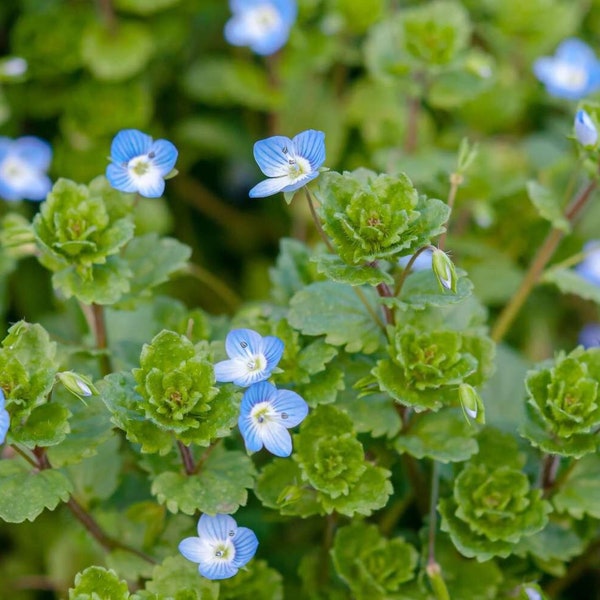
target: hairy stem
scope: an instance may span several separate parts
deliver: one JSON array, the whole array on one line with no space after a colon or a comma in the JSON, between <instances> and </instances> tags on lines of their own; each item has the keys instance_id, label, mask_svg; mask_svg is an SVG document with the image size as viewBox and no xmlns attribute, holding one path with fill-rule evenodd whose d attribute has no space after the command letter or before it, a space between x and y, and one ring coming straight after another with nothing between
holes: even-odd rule
<instances>
[{"instance_id":1,"label":"hairy stem","mask_svg":"<svg viewBox=\"0 0 600 600\"><path fill-rule=\"evenodd\" d=\"M181 441L177 440L177 444L182 460L182 461L186 475L191 475L195 473L196 465L191 451L189 447L184 445Z\"/></svg>"},{"instance_id":2,"label":"hairy stem","mask_svg":"<svg viewBox=\"0 0 600 600\"><path fill-rule=\"evenodd\" d=\"M431 245L427 245L418 249L411 257L400 277L397 282L394 291L394 296L398 297L402 289L406 279L410 273L413 266L415 262L420 254L427 250L435 250L435 247Z\"/></svg>"},{"instance_id":3,"label":"hairy stem","mask_svg":"<svg viewBox=\"0 0 600 600\"><path fill-rule=\"evenodd\" d=\"M81 308L85 316L89 326L93 333L96 343L96 348L101 351L99 357L101 373L104 377L112 372L112 366L108 351L108 345L104 310L103 306L94 303L90 305L80 303Z\"/></svg>"},{"instance_id":4,"label":"hairy stem","mask_svg":"<svg viewBox=\"0 0 600 600\"><path fill-rule=\"evenodd\" d=\"M545 267L552 257L555 251L565 234L562 230L553 227L536 254L516 293L500 314L491 332L492 339L497 342L501 341L505 335L542 274ZM597 186L597 182L593 180L588 183L566 210L565 216L569 222L573 222L580 214Z\"/></svg>"},{"instance_id":5,"label":"hairy stem","mask_svg":"<svg viewBox=\"0 0 600 600\"><path fill-rule=\"evenodd\" d=\"M430 498L428 532L428 553L427 564L430 565L436 564L435 555L435 540L437 525L437 505L439 494L439 463L434 460L432 466Z\"/></svg>"},{"instance_id":6,"label":"hairy stem","mask_svg":"<svg viewBox=\"0 0 600 600\"><path fill-rule=\"evenodd\" d=\"M553 454L547 454L542 462L539 479L539 485L543 491L545 497L547 497L555 485L558 469L560 465L560 456Z\"/></svg>"}]
</instances>

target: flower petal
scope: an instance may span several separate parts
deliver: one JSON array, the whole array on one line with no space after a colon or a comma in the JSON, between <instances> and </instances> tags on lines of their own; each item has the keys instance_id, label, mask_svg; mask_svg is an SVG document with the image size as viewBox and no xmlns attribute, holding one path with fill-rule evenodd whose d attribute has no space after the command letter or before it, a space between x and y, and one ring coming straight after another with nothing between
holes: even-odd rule
<instances>
[{"instance_id":1,"label":"flower petal","mask_svg":"<svg viewBox=\"0 0 600 600\"><path fill-rule=\"evenodd\" d=\"M278 423L273 421L261 428L261 435L265 448L274 455L280 457L285 457L290 456L292 449L292 444L291 437L287 429Z\"/></svg>"},{"instance_id":2,"label":"flower petal","mask_svg":"<svg viewBox=\"0 0 600 600\"><path fill-rule=\"evenodd\" d=\"M271 403L274 410L280 418L279 423L287 428L293 427L302 422L308 413L308 405L301 396L294 392L289 390L278 390L274 398ZM285 418L280 415L286 414Z\"/></svg>"},{"instance_id":3,"label":"flower petal","mask_svg":"<svg viewBox=\"0 0 600 600\"><path fill-rule=\"evenodd\" d=\"M174 144L167 140L161 139L154 141L149 150L149 153L155 155L150 157L153 165L157 167L163 177L169 173L174 168L178 155L178 151Z\"/></svg>"},{"instance_id":4,"label":"flower petal","mask_svg":"<svg viewBox=\"0 0 600 600\"><path fill-rule=\"evenodd\" d=\"M178 547L179 551L186 559L196 563L199 563L205 560L205 553L204 545L198 537L188 537L181 541Z\"/></svg>"},{"instance_id":5,"label":"flower petal","mask_svg":"<svg viewBox=\"0 0 600 600\"><path fill-rule=\"evenodd\" d=\"M238 425L245 444L246 449L250 452L257 452L263 448L263 442L258 425L254 421L249 414L241 415L238 420Z\"/></svg>"},{"instance_id":6,"label":"flower petal","mask_svg":"<svg viewBox=\"0 0 600 600\"><path fill-rule=\"evenodd\" d=\"M52 182L45 174L39 174L38 176L29 178L25 185L22 186L21 192L21 196L25 199L36 201L43 201L52 188Z\"/></svg>"},{"instance_id":7,"label":"flower petal","mask_svg":"<svg viewBox=\"0 0 600 600\"><path fill-rule=\"evenodd\" d=\"M255 554L259 544L257 537L253 531L245 527L239 527L233 541L235 548L235 557L232 563L232 565L239 568L252 559Z\"/></svg>"},{"instance_id":8,"label":"flower petal","mask_svg":"<svg viewBox=\"0 0 600 600\"><path fill-rule=\"evenodd\" d=\"M208 579L215 580L224 579L232 577L238 572L238 568L231 565L232 564L222 560L218 560L207 563L203 563L199 565L199 573L204 577Z\"/></svg>"},{"instance_id":9,"label":"flower petal","mask_svg":"<svg viewBox=\"0 0 600 600\"><path fill-rule=\"evenodd\" d=\"M165 188L165 182L159 170L157 169L153 169L137 180L137 190L140 195L147 198L158 198L162 196Z\"/></svg>"},{"instance_id":10,"label":"flower petal","mask_svg":"<svg viewBox=\"0 0 600 600\"><path fill-rule=\"evenodd\" d=\"M289 138L282 136L273 136L255 143L253 151L254 157L259 167L264 174L269 177L280 177L289 174L289 156L293 151L293 142Z\"/></svg>"},{"instance_id":11,"label":"flower petal","mask_svg":"<svg viewBox=\"0 0 600 600\"><path fill-rule=\"evenodd\" d=\"M152 137L138 130L132 129L127 129L119 132L114 138L111 145L111 159L117 163L126 163L133 158L140 155L147 154L152 144Z\"/></svg>"},{"instance_id":12,"label":"flower petal","mask_svg":"<svg viewBox=\"0 0 600 600\"><path fill-rule=\"evenodd\" d=\"M125 167L115 163L112 163L107 166L106 173L106 177L113 188L123 192L136 192L137 188L136 184L133 180L129 171Z\"/></svg>"},{"instance_id":13,"label":"flower petal","mask_svg":"<svg viewBox=\"0 0 600 600\"><path fill-rule=\"evenodd\" d=\"M595 54L591 47L582 41L576 38L568 38L561 43L556 49L555 56L560 59L580 66L583 63L592 63L596 61Z\"/></svg>"},{"instance_id":14,"label":"flower petal","mask_svg":"<svg viewBox=\"0 0 600 600\"><path fill-rule=\"evenodd\" d=\"M292 141L294 145L296 154L307 159L309 162L313 171L318 169L323 163L326 157L325 144L324 142L325 136L324 132L316 130L310 129L295 136Z\"/></svg>"},{"instance_id":15,"label":"flower petal","mask_svg":"<svg viewBox=\"0 0 600 600\"><path fill-rule=\"evenodd\" d=\"M255 355L263 352L263 337L255 331L250 329L242 328L231 330L226 337L225 346L227 354L231 358L240 358L245 360L251 358Z\"/></svg>"},{"instance_id":16,"label":"flower petal","mask_svg":"<svg viewBox=\"0 0 600 600\"><path fill-rule=\"evenodd\" d=\"M295 181L288 175L284 176L267 179L254 186L249 192L249 198L258 198L267 197L282 191L288 191L287 188L291 186L291 182ZM302 183L295 188L296 190L304 184Z\"/></svg>"},{"instance_id":17,"label":"flower petal","mask_svg":"<svg viewBox=\"0 0 600 600\"><path fill-rule=\"evenodd\" d=\"M45 141L34 136L24 136L14 141L13 149L15 153L31 167L40 171L46 171L50 164L52 156L52 150L50 145Z\"/></svg>"},{"instance_id":18,"label":"flower petal","mask_svg":"<svg viewBox=\"0 0 600 600\"><path fill-rule=\"evenodd\" d=\"M259 55L266 56L273 54L284 46L289 36L289 27L285 24L282 23L281 25L273 29L266 34L254 39L249 45L252 51Z\"/></svg>"},{"instance_id":19,"label":"flower petal","mask_svg":"<svg viewBox=\"0 0 600 600\"><path fill-rule=\"evenodd\" d=\"M266 381L260 381L247 389L242 398L240 409L241 413L249 413L256 404L263 402L271 402L275 399L277 392L277 387Z\"/></svg>"},{"instance_id":20,"label":"flower petal","mask_svg":"<svg viewBox=\"0 0 600 600\"><path fill-rule=\"evenodd\" d=\"M217 362L214 366L214 371L216 382L233 382L245 377L247 373L245 362L239 359L234 359Z\"/></svg>"},{"instance_id":21,"label":"flower petal","mask_svg":"<svg viewBox=\"0 0 600 600\"><path fill-rule=\"evenodd\" d=\"M267 361L267 369L270 373L277 365L281 359L284 349L284 344L282 340L274 336L267 336L263 338L263 354Z\"/></svg>"},{"instance_id":22,"label":"flower petal","mask_svg":"<svg viewBox=\"0 0 600 600\"><path fill-rule=\"evenodd\" d=\"M201 539L211 540L217 542L221 542L230 538L230 532L233 531L234 535L237 530L237 525L235 521L230 515L218 514L214 516L203 514L199 520L197 528L198 534Z\"/></svg>"},{"instance_id":23,"label":"flower petal","mask_svg":"<svg viewBox=\"0 0 600 600\"><path fill-rule=\"evenodd\" d=\"M4 409L0 409L0 444L4 443L10 424L10 414Z\"/></svg>"}]
</instances>

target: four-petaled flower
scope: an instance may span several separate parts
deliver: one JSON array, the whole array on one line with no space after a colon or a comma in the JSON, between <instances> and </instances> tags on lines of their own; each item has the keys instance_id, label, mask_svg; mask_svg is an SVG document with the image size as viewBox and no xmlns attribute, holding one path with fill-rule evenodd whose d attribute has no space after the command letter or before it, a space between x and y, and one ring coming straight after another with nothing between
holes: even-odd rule
<instances>
[{"instance_id":1,"label":"four-petaled flower","mask_svg":"<svg viewBox=\"0 0 600 600\"><path fill-rule=\"evenodd\" d=\"M233 15L230 20L226 23L224 33L226 40L231 44L237 46L248 46L256 53L262 55L269 55L274 53L282 47L287 41L291 27L296 19L297 9L295 0L230 0L230 5Z\"/></svg>"},{"instance_id":2,"label":"four-petaled flower","mask_svg":"<svg viewBox=\"0 0 600 600\"><path fill-rule=\"evenodd\" d=\"M4 442L9 428L10 422L10 418L9 414L5 408L5 397L3 392L0 387L0 445Z\"/></svg>"},{"instance_id":3,"label":"four-petaled flower","mask_svg":"<svg viewBox=\"0 0 600 600\"><path fill-rule=\"evenodd\" d=\"M133 129L127 129L119 132L114 138L111 145L111 161L106 170L106 176L111 186L116 189L125 192L138 192L142 197L155 198L162 196L165 186L164 178L173 170L178 154L176 147L170 142L164 139L154 140L148 135Z\"/></svg>"},{"instance_id":4,"label":"four-petaled flower","mask_svg":"<svg viewBox=\"0 0 600 600\"><path fill-rule=\"evenodd\" d=\"M52 158L52 151L50 145L42 139L31 136L25 136L15 140L5 137L0 137L0 196L6 200L13 201L24 199L39 201L43 201L53 185L46 174Z\"/></svg>"},{"instance_id":5,"label":"four-petaled flower","mask_svg":"<svg viewBox=\"0 0 600 600\"><path fill-rule=\"evenodd\" d=\"M226 338L225 347L229 360L218 362L214 367L216 382L232 382L238 386L245 387L264 380L268 378L280 360L283 353L284 345L279 338L272 336L263 337L255 331L248 329L236 329L229 332Z\"/></svg>"},{"instance_id":6,"label":"four-petaled flower","mask_svg":"<svg viewBox=\"0 0 600 600\"><path fill-rule=\"evenodd\" d=\"M588 113L585 110L581 109L577 111L574 122L574 127L577 140L583 147L591 147L595 146L598 140L598 132L596 126Z\"/></svg>"},{"instance_id":7,"label":"four-petaled flower","mask_svg":"<svg viewBox=\"0 0 600 600\"><path fill-rule=\"evenodd\" d=\"M591 48L579 39L569 38L559 45L553 57L542 57L535 61L533 69L536 76L546 87L548 93L554 96L574 100L580 99L597 89L600 85L600 64Z\"/></svg>"},{"instance_id":8,"label":"four-petaled flower","mask_svg":"<svg viewBox=\"0 0 600 600\"><path fill-rule=\"evenodd\" d=\"M253 531L244 527L238 527L235 520L229 515L218 514L214 516L203 514L200 518L197 526L198 536L186 538L179 543L179 552L187 559L198 564L199 573L203 576L212 580L229 578L235 575L239 569L252 559L258 547L258 540Z\"/></svg>"},{"instance_id":9,"label":"four-petaled flower","mask_svg":"<svg viewBox=\"0 0 600 600\"><path fill-rule=\"evenodd\" d=\"M600 285L600 242L596 239L585 244L583 250L585 254L584 258L575 268L575 269L579 275L594 285Z\"/></svg>"},{"instance_id":10,"label":"four-petaled flower","mask_svg":"<svg viewBox=\"0 0 600 600\"><path fill-rule=\"evenodd\" d=\"M275 136L256 142L254 146L254 156L257 163L263 173L270 178L261 182L251 189L249 193L249 197L266 197L281 191L286 192L297 190L319 175L319 168L325 160L325 154L324 133L316 130L307 130L297 135L292 139L282 136Z\"/></svg>"},{"instance_id":11,"label":"four-petaled flower","mask_svg":"<svg viewBox=\"0 0 600 600\"><path fill-rule=\"evenodd\" d=\"M244 394L241 404L238 424L248 451L255 452L261 449L264 445L269 452L280 457L286 457L290 455L292 450L292 443L290 434L287 429L295 426L302 422L308 413L308 407L306 403L297 393L287 390L279 390L267 381L252 385Z\"/></svg>"}]
</instances>

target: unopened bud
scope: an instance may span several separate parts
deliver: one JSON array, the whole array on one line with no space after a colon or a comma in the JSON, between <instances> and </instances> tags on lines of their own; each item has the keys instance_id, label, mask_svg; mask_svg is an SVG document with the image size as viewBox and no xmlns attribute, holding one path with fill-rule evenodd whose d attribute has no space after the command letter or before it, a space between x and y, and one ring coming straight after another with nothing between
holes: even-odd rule
<instances>
[{"instance_id":1,"label":"unopened bud","mask_svg":"<svg viewBox=\"0 0 600 600\"><path fill-rule=\"evenodd\" d=\"M71 371L66 371L57 373L57 377L68 390L75 395L80 398L98 394L98 391L93 384L91 380L87 377Z\"/></svg>"},{"instance_id":2,"label":"unopened bud","mask_svg":"<svg viewBox=\"0 0 600 600\"><path fill-rule=\"evenodd\" d=\"M584 147L589 148L595 146L598 140L598 134L597 129L593 121L589 115L585 110L581 109L577 111L575 118L574 125L576 137L579 143Z\"/></svg>"},{"instance_id":3,"label":"unopened bud","mask_svg":"<svg viewBox=\"0 0 600 600\"><path fill-rule=\"evenodd\" d=\"M432 267L435 274L441 287L456 293L457 277L454 265L446 253L439 249L435 249L432 256Z\"/></svg>"},{"instance_id":4,"label":"unopened bud","mask_svg":"<svg viewBox=\"0 0 600 600\"><path fill-rule=\"evenodd\" d=\"M459 399L464 415L468 422L474 420L475 422L483 424L485 421L485 411L483 403L479 395L471 385L463 383L458 387Z\"/></svg>"}]
</instances>

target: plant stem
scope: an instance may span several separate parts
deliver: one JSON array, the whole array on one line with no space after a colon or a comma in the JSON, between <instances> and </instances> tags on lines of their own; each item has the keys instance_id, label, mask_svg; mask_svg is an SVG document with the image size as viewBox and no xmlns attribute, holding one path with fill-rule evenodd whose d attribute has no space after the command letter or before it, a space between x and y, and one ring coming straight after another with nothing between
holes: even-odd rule
<instances>
[{"instance_id":1,"label":"plant stem","mask_svg":"<svg viewBox=\"0 0 600 600\"><path fill-rule=\"evenodd\" d=\"M110 374L112 370L111 360L108 354L108 348L104 310L103 306L94 303L89 305L80 302L80 306L90 329L93 332L96 343L96 347L100 352L99 360L101 372L103 376Z\"/></svg>"},{"instance_id":2,"label":"plant stem","mask_svg":"<svg viewBox=\"0 0 600 600\"><path fill-rule=\"evenodd\" d=\"M189 263L185 273L203 283L221 299L227 306L230 312L234 312L242 302L240 298L233 290L217 277L199 265Z\"/></svg>"},{"instance_id":3,"label":"plant stem","mask_svg":"<svg viewBox=\"0 0 600 600\"><path fill-rule=\"evenodd\" d=\"M452 173L450 176L450 188L447 201L447 204L450 209L449 217L451 216L455 201L458 189L464 180L463 176L458 173ZM449 218L445 224L445 230L440 236L438 242L438 248L443 251L445 246L448 228Z\"/></svg>"},{"instance_id":4,"label":"plant stem","mask_svg":"<svg viewBox=\"0 0 600 600\"><path fill-rule=\"evenodd\" d=\"M436 563L435 556L435 540L437 525L437 505L439 494L439 463L433 459L431 478L430 504L429 508L428 555L427 564L431 565Z\"/></svg>"},{"instance_id":5,"label":"plant stem","mask_svg":"<svg viewBox=\"0 0 600 600\"><path fill-rule=\"evenodd\" d=\"M196 473L200 472L202 468L209 458L212 453L219 445L223 438L219 438L211 443L206 449L196 464L194 471Z\"/></svg>"},{"instance_id":6,"label":"plant stem","mask_svg":"<svg viewBox=\"0 0 600 600\"><path fill-rule=\"evenodd\" d=\"M389 298L393 297L393 292L387 284L382 282L377 285L376 289L378 293L381 298ZM395 325L395 317L394 312L392 308L383 304L382 306L385 317L386 323L390 325Z\"/></svg>"},{"instance_id":7,"label":"plant stem","mask_svg":"<svg viewBox=\"0 0 600 600\"><path fill-rule=\"evenodd\" d=\"M329 578L329 552L332 546L334 533L338 518L337 513L333 512L325 517L326 523L323 534L322 553L322 557L318 576L321 587L325 586Z\"/></svg>"},{"instance_id":8,"label":"plant stem","mask_svg":"<svg viewBox=\"0 0 600 600\"><path fill-rule=\"evenodd\" d=\"M106 26L108 30L111 35L115 35L117 33L118 25L113 5L112 4L112 0L97 0L97 4L105 22Z\"/></svg>"},{"instance_id":9,"label":"plant stem","mask_svg":"<svg viewBox=\"0 0 600 600\"><path fill-rule=\"evenodd\" d=\"M435 247L431 245L427 245L418 249L412 256L407 264L398 281L395 287L394 294L395 297L398 297L401 291L406 279L410 273L413 265L417 259L420 254L427 250L435 250Z\"/></svg>"},{"instance_id":10,"label":"plant stem","mask_svg":"<svg viewBox=\"0 0 600 600\"><path fill-rule=\"evenodd\" d=\"M195 469L196 467L193 456L189 447L184 445L181 441L177 440L177 444L182 460L186 475L191 475L195 473Z\"/></svg>"},{"instance_id":11,"label":"plant stem","mask_svg":"<svg viewBox=\"0 0 600 600\"><path fill-rule=\"evenodd\" d=\"M532 290L539 280L545 267L553 255L558 245L564 236L566 232L553 227L536 254L519 288L511 300L504 308L497 320L491 332L492 339L497 342L501 341L519 312ZM597 185L597 181L592 179L572 202L566 211L565 216L569 222L573 222L583 209Z\"/></svg>"},{"instance_id":12,"label":"plant stem","mask_svg":"<svg viewBox=\"0 0 600 600\"><path fill-rule=\"evenodd\" d=\"M107 552L118 549L131 553L152 564L157 564L157 561L150 556L139 550L121 542L108 535L95 520L75 498L71 495L65 504L76 518L103 548ZM44 448L37 447L33 451L37 461L37 467L41 470L51 470L52 467L48 459Z\"/></svg>"},{"instance_id":13,"label":"plant stem","mask_svg":"<svg viewBox=\"0 0 600 600\"><path fill-rule=\"evenodd\" d=\"M305 194L314 224L321 238L330 252L335 253L335 250L331 242L323 229L319 218L317 214L311 194L307 187L305 185L304 190Z\"/></svg>"},{"instance_id":14,"label":"plant stem","mask_svg":"<svg viewBox=\"0 0 600 600\"><path fill-rule=\"evenodd\" d=\"M560 462L560 456L553 454L546 454L542 463L542 467L540 473L539 484L543 491L544 496L547 497L554 486Z\"/></svg>"}]
</instances>

